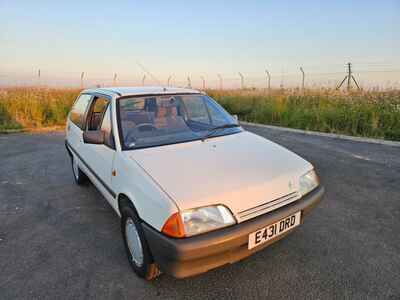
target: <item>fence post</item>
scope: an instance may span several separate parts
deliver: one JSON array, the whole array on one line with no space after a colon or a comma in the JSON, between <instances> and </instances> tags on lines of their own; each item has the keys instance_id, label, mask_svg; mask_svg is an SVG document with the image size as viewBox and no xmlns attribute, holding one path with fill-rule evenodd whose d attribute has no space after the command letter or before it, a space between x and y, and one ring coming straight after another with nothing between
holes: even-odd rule
<instances>
[{"instance_id":1,"label":"fence post","mask_svg":"<svg viewBox=\"0 0 400 300\"><path fill-rule=\"evenodd\" d=\"M199 77L202 79L202 87L204 91L206 89L205 78L202 76Z\"/></svg>"},{"instance_id":2,"label":"fence post","mask_svg":"<svg viewBox=\"0 0 400 300\"><path fill-rule=\"evenodd\" d=\"M267 76L267 88L269 94L270 92L270 82L271 78L270 74L268 70L265 70L265 72Z\"/></svg>"},{"instance_id":3,"label":"fence post","mask_svg":"<svg viewBox=\"0 0 400 300\"><path fill-rule=\"evenodd\" d=\"M217 75L219 79L219 89L222 90L223 90L223 79L221 75L222 74L217 74Z\"/></svg>"},{"instance_id":4,"label":"fence post","mask_svg":"<svg viewBox=\"0 0 400 300\"><path fill-rule=\"evenodd\" d=\"M302 91L304 94L305 82L305 73L302 67L300 67L300 71L302 72Z\"/></svg>"},{"instance_id":5,"label":"fence post","mask_svg":"<svg viewBox=\"0 0 400 300\"><path fill-rule=\"evenodd\" d=\"M239 75L241 79L241 89L244 89L244 77L242 73L238 72Z\"/></svg>"},{"instance_id":6,"label":"fence post","mask_svg":"<svg viewBox=\"0 0 400 300\"><path fill-rule=\"evenodd\" d=\"M39 68L38 73L38 85L40 88L41 84L41 71Z\"/></svg>"},{"instance_id":7,"label":"fence post","mask_svg":"<svg viewBox=\"0 0 400 300\"><path fill-rule=\"evenodd\" d=\"M80 81L80 88L83 89L84 87L84 77L85 73L83 72L81 72Z\"/></svg>"},{"instance_id":8,"label":"fence post","mask_svg":"<svg viewBox=\"0 0 400 300\"><path fill-rule=\"evenodd\" d=\"M280 86L281 90L284 90L284 69L282 65L281 70L281 81Z\"/></svg>"}]
</instances>

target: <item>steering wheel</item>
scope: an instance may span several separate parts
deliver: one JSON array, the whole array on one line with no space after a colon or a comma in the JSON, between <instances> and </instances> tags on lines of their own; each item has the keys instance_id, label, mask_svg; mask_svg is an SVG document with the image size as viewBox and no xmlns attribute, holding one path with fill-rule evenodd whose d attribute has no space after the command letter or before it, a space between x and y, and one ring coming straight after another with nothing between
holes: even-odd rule
<instances>
[{"instance_id":1,"label":"steering wheel","mask_svg":"<svg viewBox=\"0 0 400 300\"><path fill-rule=\"evenodd\" d=\"M129 131L125 136L125 142L128 143L134 142L136 141L135 134L137 134L137 131L143 132L157 130L157 127L149 123L142 123L129 130Z\"/></svg>"},{"instance_id":2,"label":"steering wheel","mask_svg":"<svg viewBox=\"0 0 400 300\"><path fill-rule=\"evenodd\" d=\"M138 125L137 124L136 129L139 131L150 131L157 130L157 126L156 128L153 124L147 123L142 123Z\"/></svg>"}]
</instances>

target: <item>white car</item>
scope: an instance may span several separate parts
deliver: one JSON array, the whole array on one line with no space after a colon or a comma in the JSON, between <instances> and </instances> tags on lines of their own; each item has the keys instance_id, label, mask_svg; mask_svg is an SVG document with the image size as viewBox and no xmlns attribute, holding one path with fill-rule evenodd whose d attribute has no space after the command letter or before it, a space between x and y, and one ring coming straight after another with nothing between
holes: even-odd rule
<instances>
[{"instance_id":1,"label":"white car","mask_svg":"<svg viewBox=\"0 0 400 300\"><path fill-rule=\"evenodd\" d=\"M204 93L190 89L155 87L102 88L83 91L76 100L68 118L66 130L66 147L71 158L74 177L77 184L82 184L89 179L98 189L121 218L121 229L130 264L139 276L148 279L155 278L161 271L179 278L196 275L225 264L235 262L246 257L280 239L301 223L310 210L319 202L324 192L312 165L294 153L270 141L241 128L236 119Z\"/></svg>"}]
</instances>

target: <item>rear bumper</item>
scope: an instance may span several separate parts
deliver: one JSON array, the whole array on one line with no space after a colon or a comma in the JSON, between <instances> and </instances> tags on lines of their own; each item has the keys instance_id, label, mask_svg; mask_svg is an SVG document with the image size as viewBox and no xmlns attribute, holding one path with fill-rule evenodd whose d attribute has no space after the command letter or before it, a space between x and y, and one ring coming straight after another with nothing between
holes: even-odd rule
<instances>
[{"instance_id":1,"label":"rear bumper","mask_svg":"<svg viewBox=\"0 0 400 300\"><path fill-rule=\"evenodd\" d=\"M316 189L301 199L289 205L280 208L274 211L230 227L197 236L184 239L169 238L146 224L143 224L144 231L155 261L161 270L166 273L178 278L183 278L199 274L220 266L238 261L260 250L277 241L293 230L290 230L283 234L253 249L248 250L248 235L253 232L296 212L302 211L301 223L305 217L320 201L324 193L324 188L320 186Z\"/></svg>"}]
</instances>

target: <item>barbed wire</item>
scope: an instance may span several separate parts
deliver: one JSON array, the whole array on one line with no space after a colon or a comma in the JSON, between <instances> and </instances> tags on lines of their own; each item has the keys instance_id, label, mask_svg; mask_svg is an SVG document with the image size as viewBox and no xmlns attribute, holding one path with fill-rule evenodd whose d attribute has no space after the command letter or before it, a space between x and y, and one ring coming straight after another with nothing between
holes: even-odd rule
<instances>
[{"instance_id":1,"label":"barbed wire","mask_svg":"<svg viewBox=\"0 0 400 300\"><path fill-rule=\"evenodd\" d=\"M159 80L155 80L150 76L146 77L143 72L134 75L124 74L118 74L118 72L113 72L108 76L96 76L86 72L77 72L71 71L50 73L40 69L34 72L0 72L0 87L11 86L54 86L77 87L110 86L137 85L160 85L187 86L189 81L194 88L223 88L227 89L232 88L265 88L267 84L267 78L265 74L261 73L252 72L236 74L229 74L219 73L214 75L200 74L158 76ZM386 88L400 88L400 68L389 68L389 64L378 62L367 62L358 65L360 69L355 68L352 73L359 77L360 84L365 88L375 87ZM311 68L303 67L305 72L305 87L319 87L329 86L334 87L337 83L345 75L345 71L323 72L310 72ZM285 72L281 70L280 72L270 72L270 82L272 87L299 87L301 84L302 72ZM383 69L384 65L388 68Z\"/></svg>"}]
</instances>

